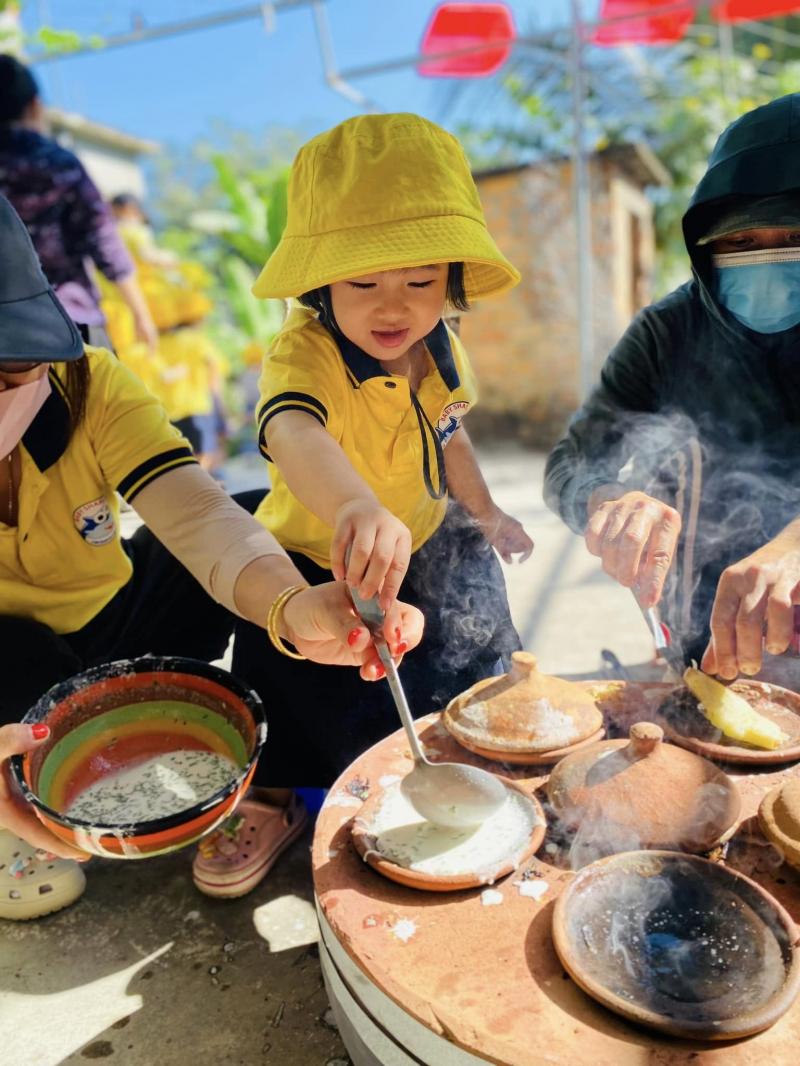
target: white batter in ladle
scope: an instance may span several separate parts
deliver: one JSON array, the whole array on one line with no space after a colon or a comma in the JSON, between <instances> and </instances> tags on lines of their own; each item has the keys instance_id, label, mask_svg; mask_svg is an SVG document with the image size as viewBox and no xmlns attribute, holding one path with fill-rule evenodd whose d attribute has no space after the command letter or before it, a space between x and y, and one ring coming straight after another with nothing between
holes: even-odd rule
<instances>
[{"instance_id":1,"label":"white batter in ladle","mask_svg":"<svg viewBox=\"0 0 800 1066\"><path fill-rule=\"evenodd\" d=\"M383 634L384 613L379 606L377 597L364 601L352 587L350 593L356 610L371 633L408 740L415 765L413 770L401 781L401 791L421 816L438 825L456 828L475 826L493 815L506 802L507 792L502 783L490 773L472 766L454 763L433 763L427 759L419 742L400 679Z\"/></svg>"}]
</instances>

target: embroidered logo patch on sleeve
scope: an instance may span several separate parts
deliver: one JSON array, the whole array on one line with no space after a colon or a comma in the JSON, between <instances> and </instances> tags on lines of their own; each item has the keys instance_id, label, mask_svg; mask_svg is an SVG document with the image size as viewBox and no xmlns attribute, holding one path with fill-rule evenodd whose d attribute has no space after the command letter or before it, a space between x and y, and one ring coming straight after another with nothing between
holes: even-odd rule
<instances>
[{"instance_id":1,"label":"embroidered logo patch on sleeve","mask_svg":"<svg viewBox=\"0 0 800 1066\"><path fill-rule=\"evenodd\" d=\"M470 403L466 401L457 401L449 404L444 408L437 422L437 432L441 445L445 446L449 440L459 427L461 420L469 409Z\"/></svg>"},{"instance_id":2,"label":"embroidered logo patch on sleeve","mask_svg":"<svg viewBox=\"0 0 800 1066\"><path fill-rule=\"evenodd\" d=\"M108 543L114 539L116 534L115 517L105 497L101 497L80 506L74 511L73 518L77 530L86 542L94 546L100 546Z\"/></svg>"}]
</instances>

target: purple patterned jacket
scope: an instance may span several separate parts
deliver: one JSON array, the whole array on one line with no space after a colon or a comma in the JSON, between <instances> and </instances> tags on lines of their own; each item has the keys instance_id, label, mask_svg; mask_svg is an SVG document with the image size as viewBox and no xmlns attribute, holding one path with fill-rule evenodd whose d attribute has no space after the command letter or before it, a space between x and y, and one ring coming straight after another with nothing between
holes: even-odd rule
<instances>
[{"instance_id":1,"label":"purple patterned jacket","mask_svg":"<svg viewBox=\"0 0 800 1066\"><path fill-rule=\"evenodd\" d=\"M76 322L97 325L104 323L99 304L99 294L90 274L90 261L112 282L133 274L134 264L118 233L110 210L78 158L54 140L29 129L0 127L0 192L8 198L28 229L45 273L67 311Z\"/></svg>"}]
</instances>

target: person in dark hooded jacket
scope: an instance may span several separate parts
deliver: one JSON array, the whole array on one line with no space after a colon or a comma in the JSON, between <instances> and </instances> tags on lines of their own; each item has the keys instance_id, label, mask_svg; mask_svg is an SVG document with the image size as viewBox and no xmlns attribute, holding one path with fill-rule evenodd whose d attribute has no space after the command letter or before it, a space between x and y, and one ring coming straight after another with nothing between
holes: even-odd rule
<instances>
[{"instance_id":1,"label":"person in dark hooded jacket","mask_svg":"<svg viewBox=\"0 0 800 1066\"><path fill-rule=\"evenodd\" d=\"M783 654L793 642L793 605L800 603L800 149L800 96L797 92L750 111L731 124L719 138L682 222L693 278L638 315L607 358L599 382L548 459L545 480L546 503L575 531L584 534L588 550L601 558L605 571L633 590L642 606L659 605L686 661L696 658L704 670L728 679L762 670L763 647L771 654Z\"/></svg>"}]
</instances>

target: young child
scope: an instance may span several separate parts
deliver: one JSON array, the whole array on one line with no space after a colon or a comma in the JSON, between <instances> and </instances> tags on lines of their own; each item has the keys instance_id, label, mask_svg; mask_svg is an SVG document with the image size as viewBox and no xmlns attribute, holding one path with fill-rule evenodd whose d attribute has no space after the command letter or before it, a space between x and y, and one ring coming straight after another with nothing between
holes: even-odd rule
<instances>
[{"instance_id":1,"label":"young child","mask_svg":"<svg viewBox=\"0 0 800 1066\"><path fill-rule=\"evenodd\" d=\"M147 263L160 268L176 267L179 262L178 257L170 251L159 247L141 203L133 193L122 192L112 197L110 204L119 232L137 263Z\"/></svg>"},{"instance_id":2,"label":"young child","mask_svg":"<svg viewBox=\"0 0 800 1066\"><path fill-rule=\"evenodd\" d=\"M111 204L120 232L136 264L137 276L158 332L158 344L155 350L137 341L131 316L115 286L100 280L104 297L102 306L107 319L109 336L120 359L136 373L163 405L171 420L190 443L202 467L212 473L219 464L226 426L222 397L226 361L202 324L214 307L207 293L212 279L199 263L179 260L173 253L158 247L140 203L132 194L122 193L112 199Z\"/></svg>"},{"instance_id":3,"label":"young child","mask_svg":"<svg viewBox=\"0 0 800 1066\"><path fill-rule=\"evenodd\" d=\"M255 515L286 549L310 584L340 577L387 608L399 594L423 610L426 622L422 645L404 660L401 674L414 714L429 714L471 684L498 671L520 644L509 615L503 576L492 545L507 562L518 552L526 559L534 545L519 523L493 504L461 420L478 396L474 378L461 342L442 320L447 309L466 310L471 300L508 291L520 278L489 236L468 162L457 140L438 126L412 114L358 116L313 139L299 151L291 172L286 232L253 288L257 297L298 297L264 361L257 418L260 448L268 460L272 488ZM236 631L233 670L261 692L267 709L270 747L259 776L272 786L327 785L364 749L400 725L387 685L353 685L345 672L271 655L256 627L243 625ZM286 792L274 793L276 803L287 801ZM209 854L205 878L216 863Z\"/></svg>"}]
</instances>

